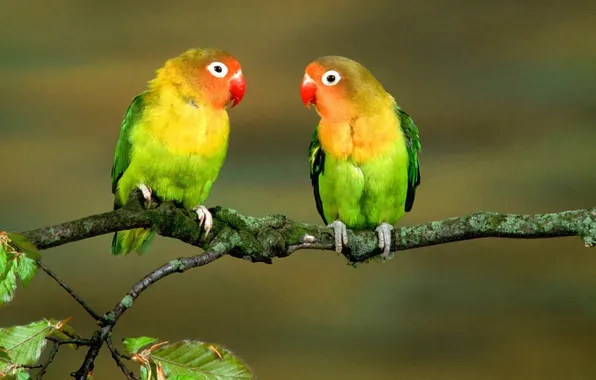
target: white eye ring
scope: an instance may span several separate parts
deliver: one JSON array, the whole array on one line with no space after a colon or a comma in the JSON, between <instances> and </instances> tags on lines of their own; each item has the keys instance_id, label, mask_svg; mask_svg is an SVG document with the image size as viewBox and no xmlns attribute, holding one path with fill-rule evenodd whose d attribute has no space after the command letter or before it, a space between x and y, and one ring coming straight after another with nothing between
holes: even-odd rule
<instances>
[{"instance_id":1,"label":"white eye ring","mask_svg":"<svg viewBox=\"0 0 596 380\"><path fill-rule=\"evenodd\" d=\"M337 71L333 70L329 70L322 75L321 80L324 85L329 86L333 86L340 82L341 78L341 76Z\"/></svg>"},{"instance_id":2,"label":"white eye ring","mask_svg":"<svg viewBox=\"0 0 596 380\"><path fill-rule=\"evenodd\" d=\"M218 78L222 78L226 76L228 72L228 68L224 63L218 62L212 62L207 68L212 75Z\"/></svg>"}]
</instances>

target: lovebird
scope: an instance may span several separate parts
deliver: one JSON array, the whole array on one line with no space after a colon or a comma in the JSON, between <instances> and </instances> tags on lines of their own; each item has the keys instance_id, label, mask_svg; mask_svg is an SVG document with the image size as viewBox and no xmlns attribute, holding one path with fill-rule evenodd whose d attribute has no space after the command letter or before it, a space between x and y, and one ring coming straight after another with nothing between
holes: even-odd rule
<instances>
[{"instance_id":1,"label":"lovebird","mask_svg":"<svg viewBox=\"0 0 596 380\"><path fill-rule=\"evenodd\" d=\"M114 209L120 208L126 203L130 192L136 188L140 189L147 203L151 205L152 195L163 201L174 201L186 208L195 211L207 235L213 226L212 216L203 203L208 196L226 157L230 124L226 108L236 106L244 96L246 84L239 61L231 55L219 49L189 49L177 57L167 60L162 68L157 70L155 78L149 81L146 90L133 99L124 117L112 167L112 191L115 196ZM146 253L156 232L146 229L134 229L115 233L110 250L115 255L126 254L134 250L138 253Z\"/></svg>"},{"instance_id":2,"label":"lovebird","mask_svg":"<svg viewBox=\"0 0 596 380\"><path fill-rule=\"evenodd\" d=\"M378 235L378 245L382 252L381 257L387 259L391 250L391 230L404 214L412 210L417 188L421 180L418 155L421 150L419 132L411 117L398 106L393 98L367 69L357 62L341 56L325 56L308 63L301 85L301 98L307 109L312 104L321 118L314 132L309 150L310 175L317 209L325 224L334 230L335 248L338 253L348 241L346 229L375 229Z\"/></svg>"}]
</instances>

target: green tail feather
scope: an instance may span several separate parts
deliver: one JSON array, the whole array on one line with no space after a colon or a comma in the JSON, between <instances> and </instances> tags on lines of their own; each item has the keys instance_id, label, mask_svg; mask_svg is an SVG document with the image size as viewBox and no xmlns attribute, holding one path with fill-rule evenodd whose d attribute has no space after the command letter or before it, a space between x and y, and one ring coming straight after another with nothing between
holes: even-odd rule
<instances>
[{"instance_id":1,"label":"green tail feather","mask_svg":"<svg viewBox=\"0 0 596 380\"><path fill-rule=\"evenodd\" d=\"M133 250L140 254L146 253L150 247L153 239L155 235L154 231L146 229L134 229L132 230L120 231L114 234L111 247L111 251L113 255L125 255L129 253Z\"/></svg>"}]
</instances>

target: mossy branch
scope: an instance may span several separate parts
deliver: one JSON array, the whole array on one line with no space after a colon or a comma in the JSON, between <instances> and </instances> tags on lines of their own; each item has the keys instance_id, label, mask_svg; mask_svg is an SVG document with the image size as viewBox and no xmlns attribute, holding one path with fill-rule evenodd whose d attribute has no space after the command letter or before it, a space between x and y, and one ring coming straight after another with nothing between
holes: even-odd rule
<instances>
[{"instance_id":1,"label":"mossy branch","mask_svg":"<svg viewBox=\"0 0 596 380\"><path fill-rule=\"evenodd\" d=\"M172 202L153 203L151 208L146 209L140 191L133 191L125 208L91 216L57 225L24 232L25 236L41 250L117 231L141 227L154 229L160 235L177 239L198 247L207 247L220 235L228 235L229 255L253 262L271 263L273 258L282 258L302 249L332 250L334 246L332 230L326 227L292 221L283 215L272 215L261 217L245 216L234 210L217 207L210 209L214 218L214 226L207 239L198 225L196 213L176 207ZM469 215L398 228L393 231L391 250L398 251L458 241L492 237L528 239L579 236L588 247L596 244L596 208L566 211L555 213L527 215L506 214L491 212L477 212ZM352 263L365 261L379 254L376 232L371 231L348 231L349 241L342 253Z\"/></svg>"},{"instance_id":2,"label":"mossy branch","mask_svg":"<svg viewBox=\"0 0 596 380\"><path fill-rule=\"evenodd\" d=\"M227 255L253 262L271 263L273 258L282 258L302 249L331 250L335 247L332 229L321 226L295 222L282 215L259 217L244 216L234 210L217 207L210 210L214 218L214 225L209 237L204 237L204 231L199 227L196 213L185 210L170 202L155 202L147 209L140 191L133 191L124 208L22 233L28 240L41 250L113 232L135 228L150 228L163 236L174 238L195 246L201 247L206 251L195 256L173 260L150 273L136 283L126 295L109 311L102 316L98 315L48 268L39 260L37 264L77 300L100 325L86 345L89 349L79 370L71 374L76 380L84 380L93 368L95 359L104 343L108 345L114 359L126 377L133 380L137 377L122 363L121 356L110 342L112 330L123 313L130 308L143 291L156 282L172 273L181 273L190 269L206 265L219 258ZM392 250L398 251L458 241L490 237L531 239L576 236L582 238L587 248L596 245L596 208L546 214L518 215L489 212L477 212L467 216L458 217L395 229L392 236ZM342 254L352 263L365 261L379 254L377 235L374 231L348 231L348 244L344 246Z\"/></svg>"}]
</instances>

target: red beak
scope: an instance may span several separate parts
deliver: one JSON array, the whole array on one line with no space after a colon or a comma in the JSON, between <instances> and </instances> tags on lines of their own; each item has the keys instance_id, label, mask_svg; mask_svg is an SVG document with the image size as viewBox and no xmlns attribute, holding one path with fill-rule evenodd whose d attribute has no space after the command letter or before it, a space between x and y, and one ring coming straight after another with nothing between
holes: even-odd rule
<instances>
[{"instance_id":1,"label":"red beak","mask_svg":"<svg viewBox=\"0 0 596 380\"><path fill-rule=\"evenodd\" d=\"M309 108L311 104L316 105L316 94L317 88L316 83L312 80L308 74L305 74L300 89L302 101L307 108Z\"/></svg>"},{"instance_id":2,"label":"red beak","mask_svg":"<svg viewBox=\"0 0 596 380\"><path fill-rule=\"evenodd\" d=\"M240 103L245 93L246 85L244 76L240 70L235 75L230 78L229 83L229 92L230 90L232 104L231 107L233 107Z\"/></svg>"}]
</instances>

